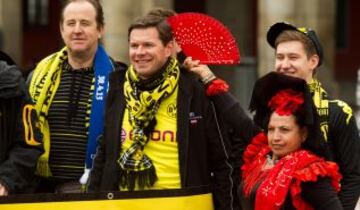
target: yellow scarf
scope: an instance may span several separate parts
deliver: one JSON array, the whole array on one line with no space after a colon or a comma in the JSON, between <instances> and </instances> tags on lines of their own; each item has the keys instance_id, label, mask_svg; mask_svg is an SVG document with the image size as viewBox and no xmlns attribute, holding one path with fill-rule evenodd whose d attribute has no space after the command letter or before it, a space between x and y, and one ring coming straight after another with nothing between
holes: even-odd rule
<instances>
[{"instance_id":1,"label":"yellow scarf","mask_svg":"<svg viewBox=\"0 0 360 210\"><path fill-rule=\"evenodd\" d=\"M320 129L324 140L327 141L328 139L328 126L329 106L329 102L328 97L326 92L322 87L320 83L320 82L315 79L313 79L309 85L309 88L311 92L313 101L317 110L317 113L319 117L320 125Z\"/></svg>"},{"instance_id":2,"label":"yellow scarf","mask_svg":"<svg viewBox=\"0 0 360 210\"><path fill-rule=\"evenodd\" d=\"M61 68L63 61L67 59L66 51L65 47L58 52L51 55L47 57L40 62L35 69L31 80L29 89L30 95L35 103L35 109L39 117L39 122L41 131L43 134L43 139L45 152L41 155L38 161L37 168L37 174L41 176L47 177L51 176L50 168L48 163L50 151L50 135L49 126L46 117L48 113L49 108L54 97L57 89L60 83L61 73Z\"/></svg>"}]
</instances>

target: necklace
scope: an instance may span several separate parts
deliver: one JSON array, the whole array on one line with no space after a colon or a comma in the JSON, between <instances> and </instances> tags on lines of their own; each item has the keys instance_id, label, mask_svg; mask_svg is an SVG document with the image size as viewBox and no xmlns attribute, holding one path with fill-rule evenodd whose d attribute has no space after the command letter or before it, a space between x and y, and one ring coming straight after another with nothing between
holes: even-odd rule
<instances>
[{"instance_id":1,"label":"necklace","mask_svg":"<svg viewBox=\"0 0 360 210\"><path fill-rule=\"evenodd\" d=\"M266 165L269 166L273 167L278 161L278 159L273 159L272 155L271 154L267 154L266 157Z\"/></svg>"}]
</instances>

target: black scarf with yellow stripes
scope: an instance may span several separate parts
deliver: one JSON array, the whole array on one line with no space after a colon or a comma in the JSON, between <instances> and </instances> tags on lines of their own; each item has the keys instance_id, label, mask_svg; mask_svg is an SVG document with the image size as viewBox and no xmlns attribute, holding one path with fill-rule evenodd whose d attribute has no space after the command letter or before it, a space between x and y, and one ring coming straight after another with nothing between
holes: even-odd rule
<instances>
[{"instance_id":1,"label":"black scarf with yellow stripes","mask_svg":"<svg viewBox=\"0 0 360 210\"><path fill-rule=\"evenodd\" d=\"M328 98L327 93L322 87L320 82L314 79L313 79L309 86L312 96L313 101L315 106L316 107L318 116L319 116L320 128L323 140L328 141L328 132L329 128L328 124L329 116L329 102Z\"/></svg>"},{"instance_id":2,"label":"black scarf with yellow stripes","mask_svg":"<svg viewBox=\"0 0 360 210\"><path fill-rule=\"evenodd\" d=\"M172 58L168 60L164 68L159 71L152 79L144 81L139 78L133 66L129 67L125 77L124 90L126 105L129 115L129 121L133 129L133 143L126 150L121 152L118 162L120 166L120 187L132 190L137 186L141 189L153 186L157 179L155 168L150 158L143 151L149 140L149 136L155 125L155 116L162 101L173 93L177 86L180 73L179 66L177 60Z\"/></svg>"}]
</instances>

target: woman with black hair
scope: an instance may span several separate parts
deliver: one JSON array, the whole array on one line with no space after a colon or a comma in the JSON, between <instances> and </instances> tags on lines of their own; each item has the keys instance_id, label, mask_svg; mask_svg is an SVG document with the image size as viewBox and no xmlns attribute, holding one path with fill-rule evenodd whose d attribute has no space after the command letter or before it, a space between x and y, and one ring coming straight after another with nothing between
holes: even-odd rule
<instances>
[{"instance_id":1,"label":"woman with black hair","mask_svg":"<svg viewBox=\"0 0 360 210\"><path fill-rule=\"evenodd\" d=\"M217 113L225 121L225 133L233 139L242 139L241 144L246 146L245 152L241 155L243 160L241 180L238 192L243 210L302 209L325 209L336 210L343 209L337 194L340 188L339 182L341 177L336 163L323 160L329 158L329 150L325 142L321 141L319 125L314 105L312 101L310 92L304 80L272 72L259 79L255 84L249 110L255 111L254 120L250 119L241 107L237 100L228 92L228 85L223 81L215 77L209 69L198 65L187 67L199 75L206 88L207 95L211 98L215 105ZM232 141L232 147L237 147L238 143Z\"/></svg>"},{"instance_id":2,"label":"woman with black hair","mask_svg":"<svg viewBox=\"0 0 360 210\"><path fill-rule=\"evenodd\" d=\"M26 93L26 89L23 77L19 69L15 66L13 61L5 54L0 51L0 196L4 196L10 194L23 193L27 192L29 185L33 179L38 157L42 154L43 150L42 145L42 137L36 125L36 113L32 106Z\"/></svg>"},{"instance_id":3,"label":"woman with black hair","mask_svg":"<svg viewBox=\"0 0 360 210\"><path fill-rule=\"evenodd\" d=\"M283 79L284 75L276 73L270 73L257 81L254 90L250 108L255 114L254 120L263 130L252 138L243 155L242 180L239 190L240 199L243 209L315 209L343 209L336 193L341 189L339 184L341 176L336 163L323 160L327 150L326 145L320 140L318 130L318 122L313 113L315 110L308 90L305 81L295 78L289 83L273 83L277 80L288 81Z\"/></svg>"}]
</instances>

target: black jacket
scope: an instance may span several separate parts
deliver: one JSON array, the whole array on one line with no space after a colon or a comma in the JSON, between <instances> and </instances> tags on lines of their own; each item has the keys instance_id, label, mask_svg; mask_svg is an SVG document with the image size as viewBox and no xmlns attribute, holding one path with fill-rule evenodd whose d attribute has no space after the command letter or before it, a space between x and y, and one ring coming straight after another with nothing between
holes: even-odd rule
<instances>
[{"instance_id":1,"label":"black jacket","mask_svg":"<svg viewBox=\"0 0 360 210\"><path fill-rule=\"evenodd\" d=\"M30 100L26 91L25 84L20 71L14 66L10 66L0 60L0 183L5 186L10 194L17 193L25 193L27 188L32 180L33 179L38 157L43 153L42 140L42 136L39 130L36 126L37 115L34 109L23 117L24 106L26 105L30 106ZM30 127L28 131L33 132L34 141L27 141L31 139L25 137L24 123Z\"/></svg>"},{"instance_id":2,"label":"black jacket","mask_svg":"<svg viewBox=\"0 0 360 210\"><path fill-rule=\"evenodd\" d=\"M341 181L341 189L339 196L345 210L353 210L355 207L360 195L360 140L355 119L349 106L343 102L338 100L329 100L329 119L328 123L329 127L328 136L328 143L333 156L333 160L339 165L341 173L343 177Z\"/></svg>"},{"instance_id":3,"label":"black jacket","mask_svg":"<svg viewBox=\"0 0 360 210\"><path fill-rule=\"evenodd\" d=\"M216 209L231 209L232 196L231 192L232 188L231 172L232 168L228 162L227 144L219 134L213 108L206 96L200 83L188 72L182 71L179 80L179 88L177 102L177 134L180 170L181 188L187 188L198 186L204 186L208 185L212 187L213 196ZM119 191L119 166L117 162L120 152L121 144L120 146L122 120L125 107L125 101L123 91L123 87L125 71L115 71L110 77L110 88L107 98L107 102L105 114L105 125L104 136L100 143L95 160L93 169L90 178L88 191ZM197 123L190 123L189 113L194 113L197 118Z\"/></svg>"},{"instance_id":4,"label":"black jacket","mask_svg":"<svg viewBox=\"0 0 360 210\"><path fill-rule=\"evenodd\" d=\"M360 195L360 148L359 150L360 142L358 132L354 117L344 112L345 106L344 102L331 100L329 102L329 119L328 144L332 153L332 157L331 160L335 161L339 165L341 174L343 175L341 190L339 197L345 210L353 210ZM233 134L232 141L239 140L236 142L232 142L232 146L238 148L244 147L260 130L260 129L244 111L236 99L230 93L225 93L211 97L217 110L221 110L219 114L228 126L227 128L228 132ZM240 156L232 154L234 156Z\"/></svg>"}]
</instances>

